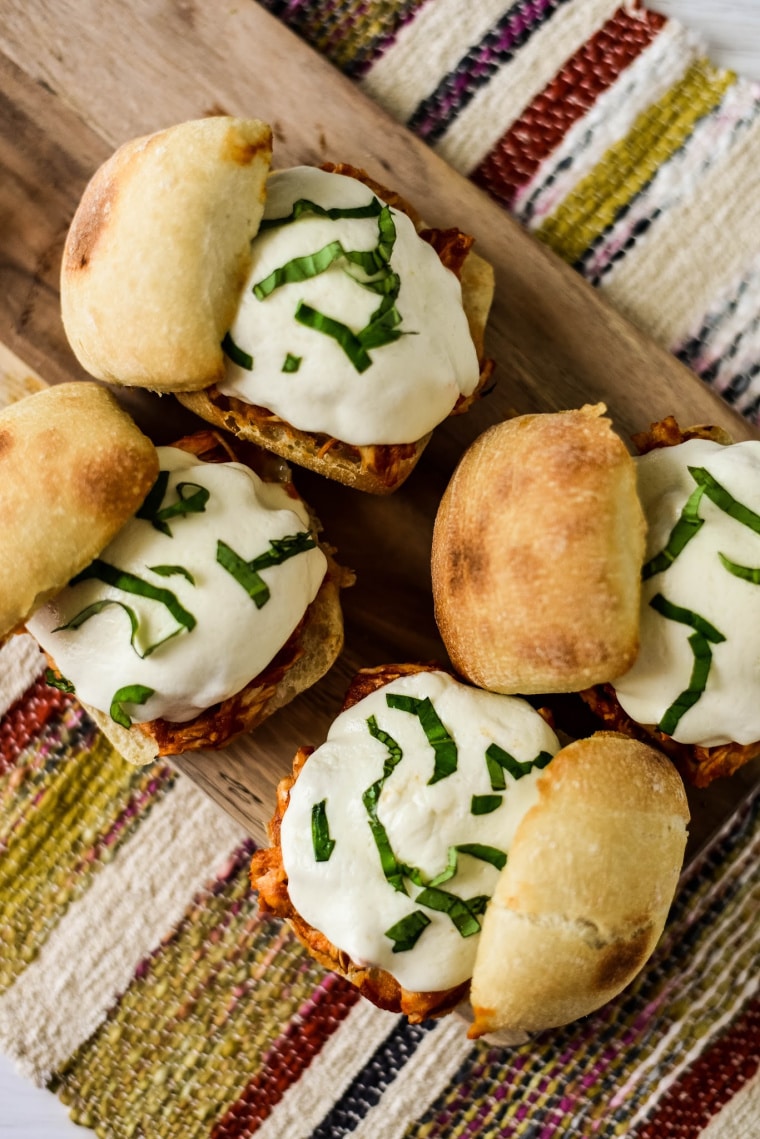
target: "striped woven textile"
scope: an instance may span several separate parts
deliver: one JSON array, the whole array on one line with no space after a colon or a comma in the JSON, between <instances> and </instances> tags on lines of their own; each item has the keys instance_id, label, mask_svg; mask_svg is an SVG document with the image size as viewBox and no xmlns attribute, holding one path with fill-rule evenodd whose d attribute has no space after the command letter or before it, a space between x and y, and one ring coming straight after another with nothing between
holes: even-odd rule
<instances>
[{"instance_id":1,"label":"striped woven textile","mask_svg":"<svg viewBox=\"0 0 760 1139\"><path fill-rule=\"evenodd\" d=\"M236 825L169 763L131 768L108 745L73 698L44 684L44 662L30 638L16 637L0 651L0 1046L30 1078L55 1090L77 1120L109 1139L338 1139L463 1139L474 1136L537 1139L626 1136L635 1139L757 1139L760 1134L760 1006L756 984L760 931L760 790L747 801L684 874L664 937L645 971L619 998L589 1018L511 1049L469 1042L457 1017L415 1026L367 1004L341 979L316 966L279 922L261 919L246 878L252 844ZM600 288L628 315L751 419L760 420L760 88L712 66L688 30L630 2L607 0L369 0L266 0L271 10ZM19 397L19 386L4 382L0 403Z\"/></svg>"}]
</instances>

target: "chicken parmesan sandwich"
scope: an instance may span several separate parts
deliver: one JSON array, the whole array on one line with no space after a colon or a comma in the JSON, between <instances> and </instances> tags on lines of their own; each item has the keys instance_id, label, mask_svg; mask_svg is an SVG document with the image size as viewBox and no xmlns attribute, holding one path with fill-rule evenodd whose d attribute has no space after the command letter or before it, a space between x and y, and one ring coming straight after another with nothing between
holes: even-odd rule
<instances>
[{"instance_id":1,"label":"chicken parmesan sandwich","mask_svg":"<svg viewBox=\"0 0 760 1139\"><path fill-rule=\"evenodd\" d=\"M415 1022L457 1009L471 1022L470 1036L505 1032L511 1040L573 1020L601 1006L628 984L651 954L663 928L683 860L688 814L682 782L668 759L644 744L607 731L563 747L551 726L525 699L475 689L433 665L393 665L359 672L322 746L298 751L291 776L282 781L269 831L271 846L254 854L250 875L262 912L284 917L318 961L348 978L368 999Z\"/></svg>"},{"instance_id":2,"label":"chicken parmesan sandwich","mask_svg":"<svg viewBox=\"0 0 760 1139\"><path fill-rule=\"evenodd\" d=\"M71 346L85 368L101 380L176 393L181 402L207 420L303 466L360 489L384 494L397 488L414 467L435 426L449 415L468 409L493 367L484 357L483 338L493 290L492 268L472 251L473 238L457 229L428 229L410 204L350 166L297 167L268 174L271 152L270 128L258 121L218 117L178 125L123 145L96 173L84 193L67 237L61 276L62 314Z\"/></svg>"},{"instance_id":3,"label":"chicken parmesan sandwich","mask_svg":"<svg viewBox=\"0 0 760 1139\"><path fill-rule=\"evenodd\" d=\"M489 429L465 453L443 497L435 523L432 557L433 585L437 622L455 668L476 684L505 693L580 693L606 725L666 749L684 776L700 787L760 754L760 670L756 645L760 618L760 442L733 443L717 428L695 428L683 433L671 418L635 440L643 455L630 455L600 405L560 413L517 417Z\"/></svg>"},{"instance_id":4,"label":"chicken parmesan sandwich","mask_svg":"<svg viewBox=\"0 0 760 1139\"><path fill-rule=\"evenodd\" d=\"M123 755L135 764L197 748L218 747L259 723L326 672L341 649L343 634L339 590L350 578L317 540L317 522L293 487L285 464L252 447L235 448L220 434L209 429L156 449L105 389L91 382L56 385L0 412L0 511L7 540L0 561L2 608L0 634L28 629L51 660L48 681L76 695Z\"/></svg>"}]
</instances>

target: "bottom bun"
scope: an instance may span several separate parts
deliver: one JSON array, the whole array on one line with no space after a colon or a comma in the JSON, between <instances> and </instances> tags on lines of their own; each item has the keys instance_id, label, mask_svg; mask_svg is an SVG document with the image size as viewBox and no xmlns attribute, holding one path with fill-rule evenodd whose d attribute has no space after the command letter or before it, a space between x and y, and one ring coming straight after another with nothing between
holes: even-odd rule
<instances>
[{"instance_id":1,"label":"bottom bun","mask_svg":"<svg viewBox=\"0 0 760 1139\"><path fill-rule=\"evenodd\" d=\"M539 782L539 802L522 819L484 920L470 993L475 1019L468 1033L473 1038L493 1032L530 1033L566 1024L599 1008L618 993L635 977L651 954L663 930L683 862L689 813L682 782L668 759L644 744L607 731L569 745L558 753Z\"/></svg>"}]
</instances>

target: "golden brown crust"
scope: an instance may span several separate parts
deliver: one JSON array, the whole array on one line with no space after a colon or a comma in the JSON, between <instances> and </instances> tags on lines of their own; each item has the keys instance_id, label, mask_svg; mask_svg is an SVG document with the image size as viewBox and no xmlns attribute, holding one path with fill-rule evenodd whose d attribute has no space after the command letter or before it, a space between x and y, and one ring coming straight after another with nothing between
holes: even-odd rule
<instances>
[{"instance_id":1,"label":"golden brown crust","mask_svg":"<svg viewBox=\"0 0 760 1139\"><path fill-rule=\"evenodd\" d=\"M640 572L644 550L644 520L637 493L634 462L598 406L554 414L525 415L496 425L481 435L464 455L442 499L435 522L432 552L432 579L437 623L453 664L461 674L482 687L507 693L571 692L622 674L633 662L638 650Z\"/></svg>"},{"instance_id":2,"label":"golden brown crust","mask_svg":"<svg viewBox=\"0 0 760 1139\"><path fill-rule=\"evenodd\" d=\"M0 412L0 513L5 534L13 537L0 548L0 637L22 626L27 618L103 550L141 503L159 473L156 449L107 390L91 382L58 384L27 397Z\"/></svg>"},{"instance_id":3,"label":"golden brown crust","mask_svg":"<svg viewBox=\"0 0 760 1139\"><path fill-rule=\"evenodd\" d=\"M271 155L271 129L257 120L219 116L183 123L124 144L98 169L84 192L67 236L61 272L61 304L64 326L71 345L82 366L99 380L159 390L196 389L222 378L224 367L221 340L233 320L251 263L250 244L260 222Z\"/></svg>"},{"instance_id":4,"label":"golden brown crust","mask_svg":"<svg viewBox=\"0 0 760 1139\"><path fill-rule=\"evenodd\" d=\"M364 996L380 1008L405 1014L412 1023L449 1013L467 994L468 982L448 990L429 992L415 992L404 989L386 970L374 967L360 967L296 912L289 898L287 877L283 863L280 836L282 821L288 805L290 791L313 750L304 746L295 755L292 774L278 784L276 809L268 828L270 847L253 854L250 872L251 884L259 893L259 906L262 913L273 914L287 919L300 941L323 966L338 972L355 985ZM400 677L422 671L436 671L439 666L432 664L405 664L401 665L385 665L360 671L353 680L346 695L342 710L346 710L372 692Z\"/></svg>"},{"instance_id":5,"label":"golden brown crust","mask_svg":"<svg viewBox=\"0 0 760 1139\"><path fill-rule=\"evenodd\" d=\"M413 443L354 445L327 435L299 430L269 410L222 394L213 383L203 391L175 393L182 404L207 421L261 445L288 460L354 488L377 494L390 493L400 487L414 468L430 438L431 432ZM476 390L467 397L461 396L450 414L460 414L468 410L479 397L492 375L494 362L484 357L484 334L494 289L493 268L471 250L473 238L455 228L443 230L424 227L417 211L398 193L379 184L363 170L346 164L326 163L321 169L355 178L363 182L392 207L407 214L423 239L435 249L444 265L460 278L462 285L462 302L480 363L481 372Z\"/></svg>"},{"instance_id":6,"label":"golden brown crust","mask_svg":"<svg viewBox=\"0 0 760 1139\"><path fill-rule=\"evenodd\" d=\"M560 750L539 781L539 801L520 822L509 855L484 918L471 989L475 1017L471 1037L501 1030L534 1032L564 1024L595 1010L625 988L652 953L663 928L682 866L689 815L683 785L671 763L656 750L616 733L600 732Z\"/></svg>"},{"instance_id":7,"label":"golden brown crust","mask_svg":"<svg viewBox=\"0 0 760 1139\"><path fill-rule=\"evenodd\" d=\"M619 704L613 686L606 684L588 688L579 694L584 702L606 727L658 747L671 758L683 778L698 788L705 788L716 779L731 776L741 767L760 755L760 740L744 745L735 742L709 747L679 743L653 725L641 725L632 720ZM672 415L663 420L651 424L648 430L633 436L633 441L640 455L663 447L677 445L691 439L706 439L728 446L734 441L723 428L713 425L698 425L682 429Z\"/></svg>"},{"instance_id":8,"label":"golden brown crust","mask_svg":"<svg viewBox=\"0 0 760 1139\"><path fill-rule=\"evenodd\" d=\"M326 673L342 650L344 636L339 591L353 583L353 574L335 562L330 546L320 545L328 563L327 572L315 599L307 609L300 624L266 668L239 691L184 723L175 723L161 719L133 725L128 730L115 723L107 713L86 705L88 712L122 755L132 764L146 764L160 756L177 755L189 750L214 749L225 746L242 733L253 730L274 712L314 684ZM289 480L289 473L264 452L210 430L205 430L173 443L207 462L244 461L269 481ZM290 481L283 483L294 497L299 498ZM315 532L319 527L317 520L313 518Z\"/></svg>"}]
</instances>

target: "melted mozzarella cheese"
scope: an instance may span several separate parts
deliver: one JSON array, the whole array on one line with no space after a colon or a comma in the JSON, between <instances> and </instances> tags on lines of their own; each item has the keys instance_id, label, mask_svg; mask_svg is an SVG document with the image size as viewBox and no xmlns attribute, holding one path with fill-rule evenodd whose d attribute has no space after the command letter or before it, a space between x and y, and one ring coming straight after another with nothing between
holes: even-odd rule
<instances>
[{"instance_id":1,"label":"melted mozzarella cheese","mask_svg":"<svg viewBox=\"0 0 760 1139\"><path fill-rule=\"evenodd\" d=\"M203 511L167 518L169 534L157 530L149 520L133 517L100 556L100 560L142 579L155 589L169 590L196 623L188 630L165 603L92 579L68 586L29 620L28 627L84 702L109 713L115 693L126 685L142 685L154 692L143 704L127 703L124 710L137 722L160 718L182 723L237 692L262 671L294 631L317 592L326 571L326 558L314 547L259 571L270 597L259 609L235 577L217 561L217 543L221 540L247 562L270 550L270 541L310 530L306 508L279 484L266 484L245 466L235 463L205 463L177 448L158 447L162 471L169 472L163 507L202 487L209 492ZM76 627L61 629L89 606L112 601ZM138 628L133 635L127 607L134 613ZM155 567L165 567L172 572L156 573ZM190 484L184 491L176 489L180 483Z\"/></svg>"},{"instance_id":2,"label":"melted mozzarella cheese","mask_svg":"<svg viewBox=\"0 0 760 1139\"><path fill-rule=\"evenodd\" d=\"M300 430L326 434L352 444L411 443L423 437L449 414L461 394L471 394L479 380L479 365L461 302L461 287L456 275L444 267L432 247L420 239L407 215L392 210L396 233L390 265L401 281L396 306L402 322L396 328L403 334L391 343L368 349L372 364L360 373L335 338L296 321L295 312L301 301L357 333L366 326L383 298L356 280L367 275L341 258L312 278L281 285L260 301L252 287L293 259L315 254L337 240L346 251L369 251L379 243L377 217L329 219L306 211L296 221L261 231L253 243L253 267L230 333L235 344L254 359L250 370L230 361L221 391L249 403L264 406ZM304 198L325 208L365 206L373 200L373 191L355 179L309 167L298 167L270 175L264 220L289 216L295 201ZM287 357L299 359L297 371L282 371Z\"/></svg>"},{"instance_id":3,"label":"melted mozzarella cheese","mask_svg":"<svg viewBox=\"0 0 760 1139\"><path fill-rule=\"evenodd\" d=\"M358 964L381 966L411 991L435 991L455 986L471 977L479 935L463 937L446 914L415 903L422 890L406 878L407 895L394 889L385 876L363 796L382 777L389 752L387 745L368 730L369 717L401 747L402 757L382 786L376 811L397 860L422 871L429 881L446 869L451 847L463 844L486 844L507 854L520 819L537 801L538 766L517 780L505 772L506 787L495 810L484 814L472 814L472 796L494 795L484 753L494 742L521 762L533 761L541 752L556 753L560 746L554 733L525 700L470 688L439 672L423 672L396 680L374 692L336 718L323 745L310 756L291 791L281 830L282 853L291 901L301 915ZM417 715L387 705L389 692L428 699L458 748L458 770L431 784L435 755ZM456 874L439 888L465 899L492 894L500 870L487 862L459 853ZM418 909L430 920L413 949L396 952L386 931ZM328 861L316 861L312 832L312 809L322 802L334 847Z\"/></svg>"},{"instance_id":4,"label":"melted mozzarella cheese","mask_svg":"<svg viewBox=\"0 0 760 1139\"><path fill-rule=\"evenodd\" d=\"M681 717L671 735L680 742L711 747L732 741L744 744L760 739L760 585L739 577L727 568L724 558L741 567L760 568L760 533L730 515L704 492L696 509L703 522L667 568L643 580L640 653L632 669L614 683L617 697L624 710L637 722L657 725L678 698L691 687L696 655L691 639L696 630L682 612L680 621L658 611L658 595L673 605L708 622L724 640L708 639L709 667L705 689ZM738 502L760 516L760 443L748 441L726 447L706 440L691 440L680 445L655 450L637 459L639 493L648 522L647 561L664 550L685 505L699 484L688 468L703 469Z\"/></svg>"}]
</instances>

